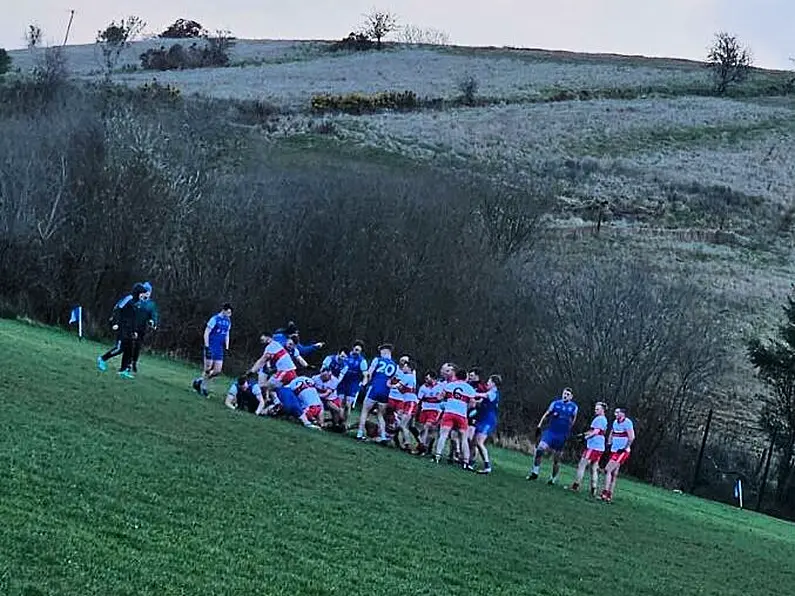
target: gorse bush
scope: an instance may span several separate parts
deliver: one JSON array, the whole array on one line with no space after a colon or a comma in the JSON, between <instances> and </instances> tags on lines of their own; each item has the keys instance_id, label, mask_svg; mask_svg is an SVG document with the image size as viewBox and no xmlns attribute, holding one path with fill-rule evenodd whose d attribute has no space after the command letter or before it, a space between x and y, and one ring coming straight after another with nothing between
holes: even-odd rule
<instances>
[{"instance_id":1,"label":"gorse bush","mask_svg":"<svg viewBox=\"0 0 795 596\"><path fill-rule=\"evenodd\" d=\"M341 112L353 114L371 113L383 110L411 110L420 107L420 102L415 92L409 90L400 92L392 91L370 94L357 93L336 95L326 94L313 96L311 100L311 107L313 111L321 113L326 112Z\"/></svg>"},{"instance_id":2,"label":"gorse bush","mask_svg":"<svg viewBox=\"0 0 795 596\"><path fill-rule=\"evenodd\" d=\"M329 51L365 51L375 49L375 42L367 35L363 33L357 33L351 32L348 36L339 41L336 42L329 46Z\"/></svg>"},{"instance_id":3,"label":"gorse bush","mask_svg":"<svg viewBox=\"0 0 795 596\"><path fill-rule=\"evenodd\" d=\"M158 37L166 39L184 39L199 38L205 36L207 33L203 26L196 21L180 18L159 34Z\"/></svg>"}]
</instances>

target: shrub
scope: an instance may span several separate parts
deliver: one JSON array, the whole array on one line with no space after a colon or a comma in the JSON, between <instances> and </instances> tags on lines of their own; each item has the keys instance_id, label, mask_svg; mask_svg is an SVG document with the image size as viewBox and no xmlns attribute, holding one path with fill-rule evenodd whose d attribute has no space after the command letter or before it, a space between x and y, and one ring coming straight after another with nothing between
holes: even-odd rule
<instances>
[{"instance_id":1,"label":"shrub","mask_svg":"<svg viewBox=\"0 0 795 596\"><path fill-rule=\"evenodd\" d=\"M367 51L375 48L375 44L368 36L363 33L357 33L351 32L348 36L328 47L330 51Z\"/></svg>"},{"instance_id":2,"label":"shrub","mask_svg":"<svg viewBox=\"0 0 795 596\"><path fill-rule=\"evenodd\" d=\"M208 34L202 25L195 21L179 18L157 37L168 39L187 39L204 37Z\"/></svg>"},{"instance_id":3,"label":"shrub","mask_svg":"<svg viewBox=\"0 0 795 596\"><path fill-rule=\"evenodd\" d=\"M110 80L112 73L115 69L122 51L128 47L131 41L140 34L145 26L145 23L138 17L133 16L121 20L118 24L113 20L105 29L98 32L96 38L96 43L102 54L106 80Z\"/></svg>"},{"instance_id":4,"label":"shrub","mask_svg":"<svg viewBox=\"0 0 795 596\"><path fill-rule=\"evenodd\" d=\"M321 113L328 112L341 112L353 114L362 114L375 112L383 110L410 110L418 108L420 103L415 92L409 90L401 92L390 91L373 94L365 94L357 93L337 95L327 94L313 96L311 100L311 107L313 111Z\"/></svg>"},{"instance_id":5,"label":"shrub","mask_svg":"<svg viewBox=\"0 0 795 596\"><path fill-rule=\"evenodd\" d=\"M4 74L10 70L12 60L9 54L4 48L0 48L0 75Z\"/></svg>"},{"instance_id":6,"label":"shrub","mask_svg":"<svg viewBox=\"0 0 795 596\"><path fill-rule=\"evenodd\" d=\"M230 52L234 44L231 37L220 33L216 36L205 38L204 43L194 42L186 48L180 44L175 44L167 48L163 46L157 49L150 49L140 55L141 68L145 70L157 70L162 71L171 70L229 66L231 61Z\"/></svg>"},{"instance_id":7,"label":"shrub","mask_svg":"<svg viewBox=\"0 0 795 596\"><path fill-rule=\"evenodd\" d=\"M34 24L30 24L25 34L25 38L26 44L29 49L33 49L40 46L43 34L43 33L40 27Z\"/></svg>"},{"instance_id":8,"label":"shrub","mask_svg":"<svg viewBox=\"0 0 795 596\"><path fill-rule=\"evenodd\" d=\"M468 75L460 79L457 86L461 94L461 101L466 105L474 105L479 86L478 80L473 75Z\"/></svg>"},{"instance_id":9,"label":"shrub","mask_svg":"<svg viewBox=\"0 0 795 596\"><path fill-rule=\"evenodd\" d=\"M450 41L450 37L446 32L432 28L425 28L413 25L406 25L400 29L399 34L400 41L407 44L418 45L449 45Z\"/></svg>"}]
</instances>

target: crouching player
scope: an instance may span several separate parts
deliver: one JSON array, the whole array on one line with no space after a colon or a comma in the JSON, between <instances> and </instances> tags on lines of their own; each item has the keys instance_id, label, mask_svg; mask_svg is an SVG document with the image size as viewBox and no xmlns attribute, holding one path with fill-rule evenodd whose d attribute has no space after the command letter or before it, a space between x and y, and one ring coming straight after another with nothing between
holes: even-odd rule
<instances>
[{"instance_id":1,"label":"crouching player","mask_svg":"<svg viewBox=\"0 0 795 596\"><path fill-rule=\"evenodd\" d=\"M585 434L586 443L586 447L582 455L578 466L576 479L571 486L571 490L578 491L583 480L586 469L591 467L591 472L590 495L595 496L597 490L598 480L598 466L605 449L605 438L608 423L605 414L606 404L602 402L597 402L595 406L595 416L591 423L590 428Z\"/></svg>"},{"instance_id":2,"label":"crouching player","mask_svg":"<svg viewBox=\"0 0 795 596\"><path fill-rule=\"evenodd\" d=\"M300 402L302 409L302 416L299 418L305 427L321 428L324 420L324 412L323 403L311 378L304 376L299 376L292 380L287 386L297 397Z\"/></svg>"},{"instance_id":3,"label":"crouching player","mask_svg":"<svg viewBox=\"0 0 795 596\"><path fill-rule=\"evenodd\" d=\"M635 435L633 422L626 415L626 411L622 408L617 408L615 412L615 419L612 426L608 442L611 446L611 456L606 468L605 485L600 498L606 502L611 502L620 466L628 461L630 454L630 448L635 439Z\"/></svg>"},{"instance_id":4,"label":"crouching player","mask_svg":"<svg viewBox=\"0 0 795 596\"><path fill-rule=\"evenodd\" d=\"M551 486L557 482L560 470L560 460L565 443L569 436L576 420L578 409L577 405L573 402L573 391L568 387L563 389L561 397L552 402L540 420L536 431L541 434L541 439L536 448L533 465L527 477L528 480L535 480L539 477L541 461L544 455L551 451L553 455L553 464L552 473L548 482ZM549 419L549 427L541 433L542 427L547 419Z\"/></svg>"},{"instance_id":5,"label":"crouching player","mask_svg":"<svg viewBox=\"0 0 795 596\"><path fill-rule=\"evenodd\" d=\"M263 394L255 376L250 374L248 375L240 376L230 387L226 396L225 405L231 409L238 409L254 413L257 415L263 415L266 407L266 403Z\"/></svg>"},{"instance_id":6,"label":"crouching player","mask_svg":"<svg viewBox=\"0 0 795 596\"><path fill-rule=\"evenodd\" d=\"M477 393L477 412L474 436L476 450L482 457L484 464L483 469L479 470L478 474L490 474L492 470L489 454L485 444L489 436L493 435L497 428L498 408L500 397L499 389L502 383L501 375L491 375L488 380L485 393ZM472 463L474 464L477 454L472 454Z\"/></svg>"},{"instance_id":7,"label":"crouching player","mask_svg":"<svg viewBox=\"0 0 795 596\"><path fill-rule=\"evenodd\" d=\"M325 408L331 413L332 423L332 427L339 430L345 430L344 409L340 398L337 393L337 388L339 384L339 379L333 375L331 369L324 367L319 374L313 377L312 380Z\"/></svg>"},{"instance_id":8,"label":"crouching player","mask_svg":"<svg viewBox=\"0 0 795 596\"><path fill-rule=\"evenodd\" d=\"M429 440L433 440L441 416L443 389L443 384L437 382L434 371L426 371L423 384L419 388L417 393L419 406L419 414L416 420L420 426L420 434L416 451L416 454L421 455L427 452L429 444Z\"/></svg>"},{"instance_id":9,"label":"crouching player","mask_svg":"<svg viewBox=\"0 0 795 596\"><path fill-rule=\"evenodd\" d=\"M440 422L439 438L436 444L434 460L439 463L448 437L452 431L458 432L463 456L463 469L471 471L469 442L467 440L468 424L467 411L470 400L476 398L476 393L474 388L466 382L467 374L464 369L456 369L454 373L454 380L445 384L444 391L445 400L443 413Z\"/></svg>"}]
</instances>

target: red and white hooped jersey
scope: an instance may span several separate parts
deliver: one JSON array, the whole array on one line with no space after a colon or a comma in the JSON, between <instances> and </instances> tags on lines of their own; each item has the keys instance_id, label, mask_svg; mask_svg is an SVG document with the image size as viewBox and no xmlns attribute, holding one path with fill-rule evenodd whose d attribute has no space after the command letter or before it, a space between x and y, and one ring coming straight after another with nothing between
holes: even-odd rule
<instances>
[{"instance_id":1,"label":"red and white hooped jersey","mask_svg":"<svg viewBox=\"0 0 795 596\"><path fill-rule=\"evenodd\" d=\"M414 371L406 372L398 370L393 378L393 383L390 388L389 398L395 400L400 401L417 402L416 387L416 375Z\"/></svg>"},{"instance_id":2,"label":"red and white hooped jersey","mask_svg":"<svg viewBox=\"0 0 795 596\"><path fill-rule=\"evenodd\" d=\"M322 402L312 379L305 376L298 376L286 386L295 393L304 408L318 405L322 407Z\"/></svg>"},{"instance_id":3,"label":"red and white hooped jersey","mask_svg":"<svg viewBox=\"0 0 795 596\"><path fill-rule=\"evenodd\" d=\"M271 341L265 348L263 355L265 356L266 362L275 368L279 372L296 370L296 366L293 360L287 351L282 345L275 341Z\"/></svg>"},{"instance_id":4,"label":"red and white hooped jersey","mask_svg":"<svg viewBox=\"0 0 795 596\"><path fill-rule=\"evenodd\" d=\"M597 451L604 451L605 449L606 433L608 425L607 418L603 415L595 417L591 423L589 431L598 431L597 433L589 438L586 443L586 448Z\"/></svg>"},{"instance_id":5,"label":"red and white hooped jersey","mask_svg":"<svg viewBox=\"0 0 795 596\"><path fill-rule=\"evenodd\" d=\"M419 387L417 394L419 400L423 411L440 411L442 403L444 388L444 383L435 382L434 384L430 386L424 383Z\"/></svg>"},{"instance_id":6,"label":"red and white hooped jersey","mask_svg":"<svg viewBox=\"0 0 795 596\"><path fill-rule=\"evenodd\" d=\"M634 426L632 422L629 418L625 418L622 423L615 419L612 425L611 451L615 452L625 448L629 442L629 431L634 431Z\"/></svg>"},{"instance_id":7,"label":"red and white hooped jersey","mask_svg":"<svg viewBox=\"0 0 795 596\"><path fill-rule=\"evenodd\" d=\"M466 418L470 400L476 397L477 393L473 387L466 382L461 380L444 383L444 409L445 413L457 414Z\"/></svg>"},{"instance_id":8,"label":"red and white hooped jersey","mask_svg":"<svg viewBox=\"0 0 795 596\"><path fill-rule=\"evenodd\" d=\"M331 375L328 381L323 381L321 375L315 375L312 380L319 394L320 394L326 399L333 399L338 397L336 391L340 381L341 380Z\"/></svg>"}]
</instances>

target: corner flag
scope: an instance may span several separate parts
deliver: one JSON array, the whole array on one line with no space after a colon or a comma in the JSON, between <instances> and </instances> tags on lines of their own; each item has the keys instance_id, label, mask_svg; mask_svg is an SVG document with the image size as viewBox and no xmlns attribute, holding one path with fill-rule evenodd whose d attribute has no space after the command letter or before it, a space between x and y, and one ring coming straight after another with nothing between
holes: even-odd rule
<instances>
[{"instance_id":1,"label":"corner flag","mask_svg":"<svg viewBox=\"0 0 795 596\"><path fill-rule=\"evenodd\" d=\"M83 335L82 314L82 306L76 306L71 310L69 322L70 325L77 323L78 325L78 335L81 339Z\"/></svg>"}]
</instances>

